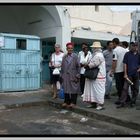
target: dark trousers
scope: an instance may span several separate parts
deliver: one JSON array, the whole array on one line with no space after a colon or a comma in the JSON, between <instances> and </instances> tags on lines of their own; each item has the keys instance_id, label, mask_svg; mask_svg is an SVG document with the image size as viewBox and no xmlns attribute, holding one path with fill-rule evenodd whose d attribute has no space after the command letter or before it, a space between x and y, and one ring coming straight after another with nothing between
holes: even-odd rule
<instances>
[{"instance_id":1,"label":"dark trousers","mask_svg":"<svg viewBox=\"0 0 140 140\"><path fill-rule=\"evenodd\" d=\"M137 96L138 96L139 90L139 77L137 76L132 76L128 78L133 82L134 85L131 85L131 96L132 94L131 100L131 104L135 104ZM125 104L128 96L128 90L130 85L126 79L124 85L123 89L122 94L120 99L121 103Z\"/></svg>"},{"instance_id":2,"label":"dark trousers","mask_svg":"<svg viewBox=\"0 0 140 140\"><path fill-rule=\"evenodd\" d=\"M64 103L68 104L68 105L72 103L72 104L76 104L77 100L77 94L69 94L65 93Z\"/></svg>"},{"instance_id":3,"label":"dark trousers","mask_svg":"<svg viewBox=\"0 0 140 140\"><path fill-rule=\"evenodd\" d=\"M81 92L83 95L84 91L85 82L85 78L84 74L81 74L80 79L80 86Z\"/></svg>"},{"instance_id":4,"label":"dark trousers","mask_svg":"<svg viewBox=\"0 0 140 140\"><path fill-rule=\"evenodd\" d=\"M122 93L124 82L124 72L118 72L120 73L115 73L114 75L116 83L117 94L120 100L120 98Z\"/></svg>"}]
</instances>

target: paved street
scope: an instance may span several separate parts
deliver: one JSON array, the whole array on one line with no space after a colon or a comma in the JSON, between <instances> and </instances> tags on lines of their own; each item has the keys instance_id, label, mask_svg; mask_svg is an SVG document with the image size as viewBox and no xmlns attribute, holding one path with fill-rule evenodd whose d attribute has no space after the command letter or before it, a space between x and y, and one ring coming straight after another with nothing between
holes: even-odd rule
<instances>
[{"instance_id":1,"label":"paved street","mask_svg":"<svg viewBox=\"0 0 140 140\"><path fill-rule=\"evenodd\" d=\"M92 108L85 107L89 104L82 102L82 99L79 95L78 99L77 106L72 112L69 110L64 110L60 107L64 100L58 98L54 100L51 96L51 86L47 85L44 89L41 89L37 91L1 93L0 96L0 135L8 134L11 135L20 134L25 135L29 134L30 135L59 135L68 134L73 135L71 134L79 135L83 134L94 135L134 135L140 134L140 114L136 107L132 108L128 107L120 109L116 109L114 103L117 97L112 96L110 100L105 100L105 109L101 111L98 111ZM137 107L140 107L140 98L137 102Z\"/></svg>"},{"instance_id":2,"label":"paved street","mask_svg":"<svg viewBox=\"0 0 140 140\"><path fill-rule=\"evenodd\" d=\"M140 131L136 131L126 128L112 124L107 123L100 121L95 120L75 113L68 110L58 109L45 105L47 106L22 107L24 108L11 109L1 110L0 115L0 134L10 134L10 135L14 134L19 135L17 134L28 135L28 134L35 135L61 135L65 134L76 135L86 134L95 135L109 135L107 134L113 135L117 135L136 134L140 134Z\"/></svg>"}]
</instances>

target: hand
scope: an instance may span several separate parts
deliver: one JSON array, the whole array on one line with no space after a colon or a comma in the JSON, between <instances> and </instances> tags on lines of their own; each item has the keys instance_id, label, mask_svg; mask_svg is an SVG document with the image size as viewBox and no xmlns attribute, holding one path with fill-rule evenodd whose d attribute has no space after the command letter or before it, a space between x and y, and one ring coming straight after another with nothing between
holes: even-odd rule
<instances>
[{"instance_id":1,"label":"hand","mask_svg":"<svg viewBox=\"0 0 140 140\"><path fill-rule=\"evenodd\" d=\"M52 66L50 67L53 69L56 67Z\"/></svg>"},{"instance_id":2,"label":"hand","mask_svg":"<svg viewBox=\"0 0 140 140\"><path fill-rule=\"evenodd\" d=\"M84 68L87 69L90 67L88 65L84 65Z\"/></svg>"},{"instance_id":3,"label":"hand","mask_svg":"<svg viewBox=\"0 0 140 140\"><path fill-rule=\"evenodd\" d=\"M136 71L139 72L140 72L140 68Z\"/></svg>"},{"instance_id":4,"label":"hand","mask_svg":"<svg viewBox=\"0 0 140 140\"><path fill-rule=\"evenodd\" d=\"M80 79L79 78L75 78L74 82L77 83L78 83Z\"/></svg>"},{"instance_id":5,"label":"hand","mask_svg":"<svg viewBox=\"0 0 140 140\"><path fill-rule=\"evenodd\" d=\"M84 64L80 63L80 66L82 67L86 66Z\"/></svg>"},{"instance_id":6,"label":"hand","mask_svg":"<svg viewBox=\"0 0 140 140\"><path fill-rule=\"evenodd\" d=\"M109 77L113 77L113 73L114 75L113 70L111 70L109 75L111 76Z\"/></svg>"},{"instance_id":7,"label":"hand","mask_svg":"<svg viewBox=\"0 0 140 140\"><path fill-rule=\"evenodd\" d=\"M127 73L126 75L125 73L124 78L127 79L128 77Z\"/></svg>"}]
</instances>

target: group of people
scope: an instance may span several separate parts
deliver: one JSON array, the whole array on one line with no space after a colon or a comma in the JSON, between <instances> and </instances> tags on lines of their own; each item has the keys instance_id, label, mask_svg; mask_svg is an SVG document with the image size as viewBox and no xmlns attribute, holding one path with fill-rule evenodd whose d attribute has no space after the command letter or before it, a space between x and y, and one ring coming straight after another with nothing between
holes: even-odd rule
<instances>
[{"instance_id":1,"label":"group of people","mask_svg":"<svg viewBox=\"0 0 140 140\"><path fill-rule=\"evenodd\" d=\"M53 98L57 98L57 89L63 88L64 92L64 102L62 105L62 107L74 108L76 106L78 93L83 98L83 102L90 103L87 107L91 108L95 108L98 110L104 109L103 104L104 106L104 99L110 99L110 96L112 87L112 83L113 77L115 78L118 100L114 103L117 104L117 108L125 107L125 105L129 102L131 106L135 105L139 90L139 82L140 60L140 56L138 52L138 45L132 41L130 44L130 49L128 49L128 43L125 41L120 43L119 38L115 38L111 41L107 41L107 49L103 51L102 48L101 43L98 41L93 42L92 46L90 46L92 51L89 51L89 47L86 43L82 43L82 50L78 54L74 53L74 44L71 42L67 43L66 46L67 54L61 53L61 48L59 44L55 44L55 51L52 55L50 60L50 64L49 64L52 69L53 94ZM96 79L90 79L85 77L85 70L94 68L96 67L100 68ZM131 92L131 97L129 93L129 92Z\"/></svg>"}]
</instances>

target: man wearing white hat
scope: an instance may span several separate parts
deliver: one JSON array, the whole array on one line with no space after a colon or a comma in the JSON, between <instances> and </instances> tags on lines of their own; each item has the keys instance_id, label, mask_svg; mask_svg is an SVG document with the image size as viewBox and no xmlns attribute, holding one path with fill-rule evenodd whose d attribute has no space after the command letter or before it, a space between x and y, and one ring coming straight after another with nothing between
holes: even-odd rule
<instances>
[{"instance_id":1,"label":"man wearing white hat","mask_svg":"<svg viewBox=\"0 0 140 140\"><path fill-rule=\"evenodd\" d=\"M97 77L95 80L90 79L86 78L85 82L85 86L83 98L83 101L86 102L90 103L91 105L87 107L96 107L97 110L102 110L103 108L104 100L105 90L106 74L105 61L101 48L102 47L100 42L96 41L97 42L94 42L92 46L90 47L92 47L92 51L93 51L92 57L89 61L86 67L87 67L91 68L96 67L98 66L99 70Z\"/></svg>"}]
</instances>

